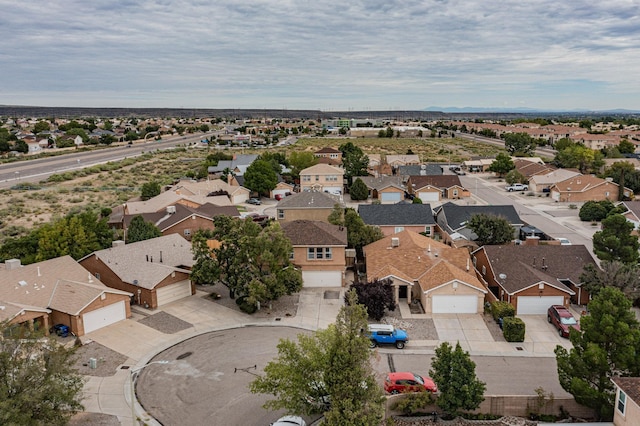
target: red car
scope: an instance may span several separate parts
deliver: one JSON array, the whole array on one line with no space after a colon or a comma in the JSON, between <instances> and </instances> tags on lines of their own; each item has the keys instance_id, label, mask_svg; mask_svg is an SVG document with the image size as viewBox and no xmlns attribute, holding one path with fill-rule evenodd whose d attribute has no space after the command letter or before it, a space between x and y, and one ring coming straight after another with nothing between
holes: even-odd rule
<instances>
[{"instance_id":1,"label":"red car","mask_svg":"<svg viewBox=\"0 0 640 426\"><path fill-rule=\"evenodd\" d=\"M548 322L554 325L558 330L560 337L569 337L569 331L571 327L579 331L580 327L577 321L566 307L562 305L552 305L548 310Z\"/></svg>"},{"instance_id":2,"label":"red car","mask_svg":"<svg viewBox=\"0 0 640 426\"><path fill-rule=\"evenodd\" d=\"M384 391L391 394L396 394L408 392L422 392L426 391L436 393L438 389L436 384L431 378L422 376L409 372L394 372L387 375L384 382Z\"/></svg>"}]
</instances>

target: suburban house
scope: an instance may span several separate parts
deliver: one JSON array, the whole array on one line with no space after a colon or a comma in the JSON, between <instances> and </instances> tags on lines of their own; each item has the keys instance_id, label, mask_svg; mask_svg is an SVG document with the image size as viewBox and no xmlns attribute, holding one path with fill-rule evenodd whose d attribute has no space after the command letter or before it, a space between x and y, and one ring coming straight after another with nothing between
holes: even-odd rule
<instances>
[{"instance_id":1,"label":"suburban house","mask_svg":"<svg viewBox=\"0 0 640 426\"><path fill-rule=\"evenodd\" d=\"M549 192L552 185L574 177L581 174L576 170L570 169L556 169L547 173L539 174L530 177L528 183L530 191L537 192Z\"/></svg>"},{"instance_id":2,"label":"suburban house","mask_svg":"<svg viewBox=\"0 0 640 426\"><path fill-rule=\"evenodd\" d=\"M175 205L167 206L165 210L157 212L132 215L125 215L123 219L123 225L125 240L130 224L134 217L141 216L147 222L153 223L160 230L162 235L179 234L190 242L192 235L198 230L205 229L214 230L213 218L217 216L224 215L235 217L241 217L237 207L233 206L217 206L210 203L195 207L186 206L177 202Z\"/></svg>"},{"instance_id":3,"label":"suburban house","mask_svg":"<svg viewBox=\"0 0 640 426\"><path fill-rule=\"evenodd\" d=\"M315 152L314 156L322 160L321 163L338 166L342 164L342 152L334 148L329 147L325 147Z\"/></svg>"},{"instance_id":4,"label":"suburban house","mask_svg":"<svg viewBox=\"0 0 640 426\"><path fill-rule=\"evenodd\" d=\"M483 311L484 301L487 290L477 278L471 265L468 250L451 247L406 229L398 234L391 235L368 245L363 248L367 273L367 281L389 279L394 287L394 296L396 303L412 303L416 300L420 301L425 313L478 313Z\"/></svg>"},{"instance_id":5,"label":"suburban house","mask_svg":"<svg viewBox=\"0 0 640 426\"><path fill-rule=\"evenodd\" d=\"M618 204L622 204L626 208L626 212L623 214L627 220L633 224L636 232L640 229L640 201L623 201Z\"/></svg>"},{"instance_id":6,"label":"suburban house","mask_svg":"<svg viewBox=\"0 0 640 426\"><path fill-rule=\"evenodd\" d=\"M345 283L347 235L347 228L320 221L304 220L296 220L282 223L282 229L285 235L291 242L293 246L293 264L302 271L303 287L342 287Z\"/></svg>"},{"instance_id":7,"label":"suburban house","mask_svg":"<svg viewBox=\"0 0 640 426\"><path fill-rule=\"evenodd\" d=\"M399 166L414 165L420 165L420 160L419 155L413 154L407 154L405 155L386 155L386 161L393 169L397 169Z\"/></svg>"},{"instance_id":8,"label":"suburban house","mask_svg":"<svg viewBox=\"0 0 640 426\"><path fill-rule=\"evenodd\" d=\"M546 174L552 172L556 168L546 165L541 159L537 159L538 161L528 158L515 158L513 159L515 170L527 178L540 174Z\"/></svg>"},{"instance_id":9,"label":"suburban house","mask_svg":"<svg viewBox=\"0 0 640 426\"><path fill-rule=\"evenodd\" d=\"M209 166L207 171L209 176L214 177L218 177L223 174L229 172L240 176L244 174L249 166L260 156L256 154L238 154L231 160L220 160L216 166Z\"/></svg>"},{"instance_id":10,"label":"suburban house","mask_svg":"<svg viewBox=\"0 0 640 426\"><path fill-rule=\"evenodd\" d=\"M336 204L344 208L344 204L338 197L322 192L300 192L286 197L279 201L276 207L276 219L280 222L285 222L297 220L316 220L328 222L328 217Z\"/></svg>"},{"instance_id":11,"label":"suburban house","mask_svg":"<svg viewBox=\"0 0 640 426\"><path fill-rule=\"evenodd\" d=\"M443 173L442 166L439 164L430 163L428 164L397 166L396 175L403 176L405 181L410 176L415 176L419 175L423 176L430 175L442 175Z\"/></svg>"},{"instance_id":12,"label":"suburban house","mask_svg":"<svg viewBox=\"0 0 640 426\"><path fill-rule=\"evenodd\" d=\"M403 231L408 230L428 236L433 235L435 226L433 212L429 204L362 204L358 206L358 212L365 224L379 227L384 235L392 235Z\"/></svg>"},{"instance_id":13,"label":"suburban house","mask_svg":"<svg viewBox=\"0 0 640 426\"><path fill-rule=\"evenodd\" d=\"M382 204L397 203L404 200L405 192L404 186L402 183L402 178L399 176L378 176L380 177L367 176L357 177L364 182L369 190L369 195L372 200L379 200Z\"/></svg>"},{"instance_id":14,"label":"suburban house","mask_svg":"<svg viewBox=\"0 0 640 426\"><path fill-rule=\"evenodd\" d=\"M173 191L178 194L190 197L208 197L226 195L231 204L239 204L244 202L250 198L251 190L239 185L232 185L233 178L228 183L220 179L210 179L198 181L183 179L166 191ZM214 204L219 204L214 202Z\"/></svg>"},{"instance_id":15,"label":"suburban house","mask_svg":"<svg viewBox=\"0 0 640 426\"><path fill-rule=\"evenodd\" d=\"M382 156L379 154L367 154L369 161L367 168L368 173L373 176L377 177L384 176L389 176L393 175L393 170L391 166L382 160Z\"/></svg>"},{"instance_id":16,"label":"suburban house","mask_svg":"<svg viewBox=\"0 0 640 426\"><path fill-rule=\"evenodd\" d=\"M150 309L155 309L169 303L195 294L195 288L190 279L190 271L194 262L190 243L178 234L171 234L162 237L126 244L121 241L114 241L113 247L95 252L80 259L79 263L107 286L132 293L134 303Z\"/></svg>"},{"instance_id":17,"label":"suburban house","mask_svg":"<svg viewBox=\"0 0 640 426\"><path fill-rule=\"evenodd\" d=\"M486 172L491 165L495 160L495 158L488 159L484 158L482 159L477 159L467 160L462 163L462 168L471 172Z\"/></svg>"},{"instance_id":18,"label":"suburban house","mask_svg":"<svg viewBox=\"0 0 640 426\"><path fill-rule=\"evenodd\" d=\"M306 168L300 171L300 191L302 192L306 191L327 192L332 194L339 195L343 193L344 181L343 182L344 171L343 169L326 164L316 164L316 165Z\"/></svg>"},{"instance_id":19,"label":"suburban house","mask_svg":"<svg viewBox=\"0 0 640 426\"><path fill-rule=\"evenodd\" d=\"M580 277L586 264L597 264L586 247L581 245L485 245L472 253L473 263L479 277L489 289L495 300L507 301L515 307L517 314L545 314L550 305L563 305L568 307L570 303L585 305L589 302L589 293L582 289Z\"/></svg>"},{"instance_id":20,"label":"suburban house","mask_svg":"<svg viewBox=\"0 0 640 426\"><path fill-rule=\"evenodd\" d=\"M0 321L7 321L18 326L44 330L48 332L51 327L58 324L66 325L74 335L81 336L132 316L129 303L132 293L108 287L68 255L28 265L22 265L19 259L6 260L0 272Z\"/></svg>"},{"instance_id":21,"label":"suburban house","mask_svg":"<svg viewBox=\"0 0 640 426\"><path fill-rule=\"evenodd\" d=\"M551 196L553 200L561 202L574 202L597 201L609 200L614 202L619 200L619 185L614 182L611 178L602 179L592 175L578 175L557 183L550 187ZM633 198L633 191L628 188L624 188L624 195L629 198Z\"/></svg>"},{"instance_id":22,"label":"suburban house","mask_svg":"<svg viewBox=\"0 0 640 426\"><path fill-rule=\"evenodd\" d=\"M514 228L514 240L519 234L520 228L525 225L512 205L505 205L497 206L493 205L481 206L464 206L455 204L449 201L435 209L436 223L437 223L436 231L445 243L458 247L466 245L477 240L477 235L466 225L474 214L484 214L497 216L505 218Z\"/></svg>"},{"instance_id":23,"label":"suburban house","mask_svg":"<svg viewBox=\"0 0 640 426\"><path fill-rule=\"evenodd\" d=\"M274 199L278 196L284 197L285 196L290 195L294 193L294 185L285 182L279 179L279 181L274 189L270 191L269 197Z\"/></svg>"},{"instance_id":24,"label":"suburban house","mask_svg":"<svg viewBox=\"0 0 640 426\"><path fill-rule=\"evenodd\" d=\"M407 181L407 189L408 193L417 197L424 202L440 201L444 198L449 199L458 199L471 196L470 192L462 186L458 175L411 175Z\"/></svg>"},{"instance_id":25,"label":"suburban house","mask_svg":"<svg viewBox=\"0 0 640 426\"><path fill-rule=\"evenodd\" d=\"M637 425L640 418L640 377L614 377L610 380L614 383L616 390L613 422L614 426L633 426Z\"/></svg>"}]
</instances>

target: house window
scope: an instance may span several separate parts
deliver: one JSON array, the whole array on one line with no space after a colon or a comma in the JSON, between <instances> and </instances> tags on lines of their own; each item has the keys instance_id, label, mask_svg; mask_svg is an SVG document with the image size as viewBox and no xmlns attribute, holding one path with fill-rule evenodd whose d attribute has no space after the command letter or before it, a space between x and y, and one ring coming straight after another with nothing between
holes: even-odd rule
<instances>
[{"instance_id":1,"label":"house window","mask_svg":"<svg viewBox=\"0 0 640 426\"><path fill-rule=\"evenodd\" d=\"M277 212L278 219L284 219L284 211L280 209L278 209Z\"/></svg>"},{"instance_id":2,"label":"house window","mask_svg":"<svg viewBox=\"0 0 640 426\"><path fill-rule=\"evenodd\" d=\"M289 259L292 260L294 259L294 251L291 251L289 255Z\"/></svg>"},{"instance_id":3,"label":"house window","mask_svg":"<svg viewBox=\"0 0 640 426\"><path fill-rule=\"evenodd\" d=\"M338 157L338 154L330 154L330 158L335 159L339 158Z\"/></svg>"},{"instance_id":4,"label":"house window","mask_svg":"<svg viewBox=\"0 0 640 426\"><path fill-rule=\"evenodd\" d=\"M320 179L320 176L318 175L315 176L315 180L317 183Z\"/></svg>"},{"instance_id":5,"label":"house window","mask_svg":"<svg viewBox=\"0 0 640 426\"><path fill-rule=\"evenodd\" d=\"M486 267L483 265L481 269L481 272L483 276L486 275Z\"/></svg>"},{"instance_id":6,"label":"house window","mask_svg":"<svg viewBox=\"0 0 640 426\"><path fill-rule=\"evenodd\" d=\"M311 180L311 176L309 175L303 175L302 177L302 181L305 182L310 182Z\"/></svg>"},{"instance_id":7,"label":"house window","mask_svg":"<svg viewBox=\"0 0 640 426\"><path fill-rule=\"evenodd\" d=\"M472 258L472 262L474 266L475 268L476 266L477 260L476 256L473 256Z\"/></svg>"},{"instance_id":8,"label":"house window","mask_svg":"<svg viewBox=\"0 0 640 426\"><path fill-rule=\"evenodd\" d=\"M458 197L458 191L459 190L455 189L453 191L453 197Z\"/></svg>"},{"instance_id":9,"label":"house window","mask_svg":"<svg viewBox=\"0 0 640 426\"><path fill-rule=\"evenodd\" d=\"M308 247L308 260L312 260L325 259L329 260L332 259L332 249L328 247Z\"/></svg>"},{"instance_id":10,"label":"house window","mask_svg":"<svg viewBox=\"0 0 640 426\"><path fill-rule=\"evenodd\" d=\"M609 197L610 194L609 191L606 191L605 193L605 197Z\"/></svg>"},{"instance_id":11,"label":"house window","mask_svg":"<svg viewBox=\"0 0 640 426\"><path fill-rule=\"evenodd\" d=\"M396 226L395 228L394 226L394 233L399 233L403 231L404 231L404 227L400 226Z\"/></svg>"},{"instance_id":12,"label":"house window","mask_svg":"<svg viewBox=\"0 0 640 426\"><path fill-rule=\"evenodd\" d=\"M424 232L425 236L430 236L431 234L431 228L432 227L428 226L424 228L426 229L425 230Z\"/></svg>"},{"instance_id":13,"label":"house window","mask_svg":"<svg viewBox=\"0 0 640 426\"><path fill-rule=\"evenodd\" d=\"M185 229L184 232L184 236L190 236L191 234L191 233L190 229Z\"/></svg>"},{"instance_id":14,"label":"house window","mask_svg":"<svg viewBox=\"0 0 640 426\"><path fill-rule=\"evenodd\" d=\"M619 395L618 400L617 409L620 413L624 415L625 414L626 400L626 394L621 390L619 390Z\"/></svg>"}]
</instances>

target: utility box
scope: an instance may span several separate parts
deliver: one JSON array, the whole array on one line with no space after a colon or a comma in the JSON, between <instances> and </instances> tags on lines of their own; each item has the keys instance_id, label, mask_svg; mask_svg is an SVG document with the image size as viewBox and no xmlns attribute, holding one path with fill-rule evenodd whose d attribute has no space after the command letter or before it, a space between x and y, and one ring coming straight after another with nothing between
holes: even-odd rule
<instances>
[{"instance_id":1,"label":"utility box","mask_svg":"<svg viewBox=\"0 0 640 426\"><path fill-rule=\"evenodd\" d=\"M90 358L89 361L89 368L94 369L98 368L97 367L97 359L95 358Z\"/></svg>"}]
</instances>

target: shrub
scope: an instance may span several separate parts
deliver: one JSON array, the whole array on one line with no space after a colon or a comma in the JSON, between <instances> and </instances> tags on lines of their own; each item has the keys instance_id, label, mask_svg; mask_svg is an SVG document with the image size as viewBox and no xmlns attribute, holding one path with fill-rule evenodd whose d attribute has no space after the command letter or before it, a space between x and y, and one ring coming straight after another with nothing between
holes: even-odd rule
<instances>
[{"instance_id":1,"label":"shrub","mask_svg":"<svg viewBox=\"0 0 640 426\"><path fill-rule=\"evenodd\" d=\"M405 415L410 415L415 414L433 404L434 398L430 392L418 392L416 393L408 393L398 398L400 400L393 405L392 409L400 411Z\"/></svg>"},{"instance_id":2,"label":"shrub","mask_svg":"<svg viewBox=\"0 0 640 426\"><path fill-rule=\"evenodd\" d=\"M504 317L503 320L503 334L507 342L523 342L525 335L525 325L521 318L514 317Z\"/></svg>"},{"instance_id":3,"label":"shrub","mask_svg":"<svg viewBox=\"0 0 640 426\"><path fill-rule=\"evenodd\" d=\"M515 316L515 308L509 302L503 301L496 301L491 304L491 312L493 317L497 322L499 318L511 317Z\"/></svg>"},{"instance_id":4,"label":"shrub","mask_svg":"<svg viewBox=\"0 0 640 426\"><path fill-rule=\"evenodd\" d=\"M241 296L236 299L236 303L242 311L248 314L252 314L256 312L258 307L254 304L249 302L247 296Z\"/></svg>"}]
</instances>

